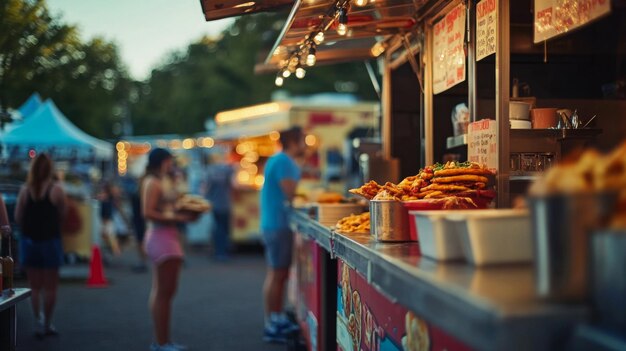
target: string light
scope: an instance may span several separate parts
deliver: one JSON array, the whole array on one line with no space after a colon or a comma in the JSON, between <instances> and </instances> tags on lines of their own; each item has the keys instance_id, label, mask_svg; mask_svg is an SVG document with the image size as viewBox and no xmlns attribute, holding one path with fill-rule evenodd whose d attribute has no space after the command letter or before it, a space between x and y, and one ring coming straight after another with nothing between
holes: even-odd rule
<instances>
[{"instance_id":1,"label":"string light","mask_svg":"<svg viewBox=\"0 0 626 351\"><path fill-rule=\"evenodd\" d=\"M309 66L314 66L316 62L316 50L314 46L309 47L309 51L306 60L306 65Z\"/></svg>"},{"instance_id":2,"label":"string light","mask_svg":"<svg viewBox=\"0 0 626 351\"><path fill-rule=\"evenodd\" d=\"M354 3L357 6L362 7L368 4L368 0L355 0Z\"/></svg>"},{"instance_id":3,"label":"string light","mask_svg":"<svg viewBox=\"0 0 626 351\"><path fill-rule=\"evenodd\" d=\"M282 77L287 78L291 75L291 71L290 73L289 69L285 68L282 72Z\"/></svg>"},{"instance_id":4,"label":"string light","mask_svg":"<svg viewBox=\"0 0 626 351\"><path fill-rule=\"evenodd\" d=\"M346 35L347 31L348 18L346 9L342 7L339 11L339 16L338 21L339 23L337 29L337 34L342 35L340 36Z\"/></svg>"},{"instance_id":5,"label":"string light","mask_svg":"<svg viewBox=\"0 0 626 351\"><path fill-rule=\"evenodd\" d=\"M318 45L320 44L324 41L325 37L324 33L323 31L319 31L314 37L313 40L317 46Z\"/></svg>"},{"instance_id":6,"label":"string light","mask_svg":"<svg viewBox=\"0 0 626 351\"><path fill-rule=\"evenodd\" d=\"M281 77L280 75L276 77L275 81L275 85L279 87L281 87L283 85L284 81L283 77Z\"/></svg>"},{"instance_id":7,"label":"string light","mask_svg":"<svg viewBox=\"0 0 626 351\"><path fill-rule=\"evenodd\" d=\"M299 65L296 69L295 74L298 79L301 79L305 77L306 73L305 69L300 66Z\"/></svg>"}]
</instances>

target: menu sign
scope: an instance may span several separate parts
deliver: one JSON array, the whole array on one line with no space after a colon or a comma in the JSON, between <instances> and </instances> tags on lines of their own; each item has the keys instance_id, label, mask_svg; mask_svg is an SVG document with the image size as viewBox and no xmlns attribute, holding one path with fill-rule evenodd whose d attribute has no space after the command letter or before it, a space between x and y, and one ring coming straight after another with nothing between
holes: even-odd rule
<instances>
[{"instance_id":1,"label":"menu sign","mask_svg":"<svg viewBox=\"0 0 626 351\"><path fill-rule=\"evenodd\" d=\"M485 119L483 120L471 123L468 127L468 159L469 161L487 165L488 169L497 169L497 122L494 120Z\"/></svg>"},{"instance_id":2,"label":"menu sign","mask_svg":"<svg viewBox=\"0 0 626 351\"><path fill-rule=\"evenodd\" d=\"M446 14L444 18L434 24L433 29L434 34L433 41L433 93L438 94L465 80L466 62L464 48L464 41L466 13L464 4L460 4Z\"/></svg>"},{"instance_id":3,"label":"menu sign","mask_svg":"<svg viewBox=\"0 0 626 351\"><path fill-rule=\"evenodd\" d=\"M590 22L611 12L610 0L535 0L534 35L534 42L538 43L574 29Z\"/></svg>"},{"instance_id":4,"label":"menu sign","mask_svg":"<svg viewBox=\"0 0 626 351\"><path fill-rule=\"evenodd\" d=\"M476 17L477 15L476 24L476 60L478 61L496 52L496 48L497 36L496 32L497 12L496 0L481 0L476 6Z\"/></svg>"}]
</instances>

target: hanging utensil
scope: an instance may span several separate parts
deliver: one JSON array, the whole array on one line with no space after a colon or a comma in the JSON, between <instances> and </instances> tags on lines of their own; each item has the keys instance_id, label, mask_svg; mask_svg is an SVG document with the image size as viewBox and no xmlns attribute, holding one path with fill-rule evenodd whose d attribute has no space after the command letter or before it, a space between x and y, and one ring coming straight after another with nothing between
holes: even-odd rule
<instances>
[{"instance_id":1,"label":"hanging utensil","mask_svg":"<svg viewBox=\"0 0 626 351\"><path fill-rule=\"evenodd\" d=\"M574 110L574 112L571 117L571 120L572 126L574 129L578 129L580 125L580 121L579 117L577 113L577 110Z\"/></svg>"},{"instance_id":2,"label":"hanging utensil","mask_svg":"<svg viewBox=\"0 0 626 351\"><path fill-rule=\"evenodd\" d=\"M563 111L560 111L558 112L560 117L563 122L564 126L562 126L566 129L570 129L572 128L572 124L570 120L567 116Z\"/></svg>"},{"instance_id":3,"label":"hanging utensil","mask_svg":"<svg viewBox=\"0 0 626 351\"><path fill-rule=\"evenodd\" d=\"M582 129L586 128L596 117L598 115L595 115L591 117L581 128Z\"/></svg>"}]
</instances>

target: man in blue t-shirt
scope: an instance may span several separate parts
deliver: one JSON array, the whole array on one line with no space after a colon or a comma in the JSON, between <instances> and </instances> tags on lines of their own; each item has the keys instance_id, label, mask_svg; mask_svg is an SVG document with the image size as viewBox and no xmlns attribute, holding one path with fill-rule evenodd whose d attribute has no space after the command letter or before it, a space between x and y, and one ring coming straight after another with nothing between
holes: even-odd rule
<instances>
[{"instance_id":1,"label":"man in blue t-shirt","mask_svg":"<svg viewBox=\"0 0 626 351\"><path fill-rule=\"evenodd\" d=\"M264 295L265 317L264 340L270 342L285 342L287 334L297 328L285 315L283 311L283 301L285 288L292 259L293 235L289 227L288 216L290 205L295 195L297 184L300 179L301 172L294 159L303 155L306 148L302 132L299 127L294 127L280 134L280 141L284 149L270 158L265 165L265 179L260 198L261 224L261 230L265 246L268 269L263 289Z\"/></svg>"}]
</instances>

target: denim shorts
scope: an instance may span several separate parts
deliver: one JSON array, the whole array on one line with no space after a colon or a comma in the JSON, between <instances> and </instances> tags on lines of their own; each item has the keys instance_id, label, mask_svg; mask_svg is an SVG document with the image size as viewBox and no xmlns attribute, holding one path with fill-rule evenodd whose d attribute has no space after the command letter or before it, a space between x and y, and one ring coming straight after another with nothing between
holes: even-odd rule
<instances>
[{"instance_id":1,"label":"denim shorts","mask_svg":"<svg viewBox=\"0 0 626 351\"><path fill-rule=\"evenodd\" d=\"M38 240L34 240L24 237L20 238L21 258L21 265L27 268L50 269L57 269L63 264L64 258L64 254L61 239Z\"/></svg>"},{"instance_id":2,"label":"denim shorts","mask_svg":"<svg viewBox=\"0 0 626 351\"><path fill-rule=\"evenodd\" d=\"M265 254L267 263L270 268L277 269L286 269L290 267L292 260L292 256L294 236L293 232L287 228L282 230L264 230L262 234L265 247Z\"/></svg>"}]
</instances>

